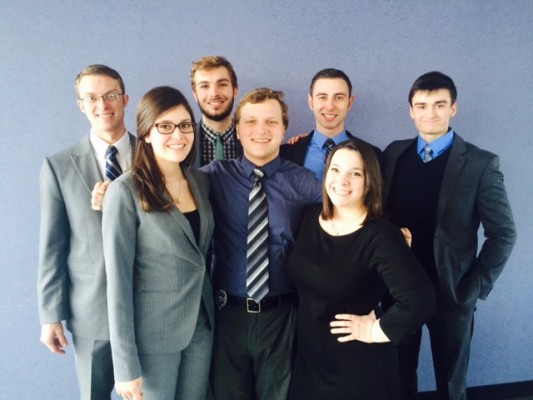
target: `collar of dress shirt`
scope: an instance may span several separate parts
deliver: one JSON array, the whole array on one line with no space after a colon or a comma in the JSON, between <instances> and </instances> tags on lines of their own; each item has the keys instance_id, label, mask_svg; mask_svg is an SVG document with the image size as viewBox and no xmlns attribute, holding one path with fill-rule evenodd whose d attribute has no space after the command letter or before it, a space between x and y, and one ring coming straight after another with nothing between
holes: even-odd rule
<instances>
[{"instance_id":1,"label":"collar of dress shirt","mask_svg":"<svg viewBox=\"0 0 533 400\"><path fill-rule=\"evenodd\" d=\"M446 134L439 138L429 144L431 148L433 152L433 156L434 158L440 155L453 145L454 133L453 129L451 127ZM423 159L424 155L424 148L428 143L419 135L417 139L417 152Z\"/></svg>"},{"instance_id":2,"label":"collar of dress shirt","mask_svg":"<svg viewBox=\"0 0 533 400\"><path fill-rule=\"evenodd\" d=\"M111 145L100 138L91 130L90 135L90 140L96 155L97 159L104 160L107 149ZM118 141L112 144L117 148L119 155L126 155L130 149L130 144L129 135L127 134L127 130L125 130L123 135Z\"/></svg>"},{"instance_id":3,"label":"collar of dress shirt","mask_svg":"<svg viewBox=\"0 0 533 400\"><path fill-rule=\"evenodd\" d=\"M216 137L220 135L224 143L228 141L233 135L235 131L233 122L230 127L223 132L217 132L206 125L202 118L201 125L203 130L204 130L206 138L210 141L214 143L216 141Z\"/></svg>"},{"instance_id":4,"label":"collar of dress shirt","mask_svg":"<svg viewBox=\"0 0 533 400\"><path fill-rule=\"evenodd\" d=\"M264 165L259 167L254 164L250 161L244 156L242 156L242 165L245 175L250 177L251 181L253 181L253 170L256 168L260 168L264 172L266 177L272 176L281 165L281 159L278 155L275 159Z\"/></svg>"},{"instance_id":5,"label":"collar of dress shirt","mask_svg":"<svg viewBox=\"0 0 533 400\"><path fill-rule=\"evenodd\" d=\"M326 140L331 139L317 130L315 128L313 135L312 140L318 148L322 149L324 144ZM345 129L335 136L336 137L331 138L335 143L335 145L337 145L342 142L346 140L350 139L347 134Z\"/></svg>"}]
</instances>

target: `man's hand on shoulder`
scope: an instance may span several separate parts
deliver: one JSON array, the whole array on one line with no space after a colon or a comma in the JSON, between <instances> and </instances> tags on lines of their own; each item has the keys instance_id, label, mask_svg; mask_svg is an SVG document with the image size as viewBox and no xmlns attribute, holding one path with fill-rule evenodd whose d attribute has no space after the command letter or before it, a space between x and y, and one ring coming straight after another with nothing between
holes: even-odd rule
<instances>
[{"instance_id":1,"label":"man's hand on shoulder","mask_svg":"<svg viewBox=\"0 0 533 400\"><path fill-rule=\"evenodd\" d=\"M287 144L292 145L296 144L297 142L306 137L310 134L308 133L302 133L304 134L300 134L291 138L287 141Z\"/></svg>"},{"instance_id":2,"label":"man's hand on shoulder","mask_svg":"<svg viewBox=\"0 0 533 400\"><path fill-rule=\"evenodd\" d=\"M63 325L60 321L55 323L47 324L42 325L40 341L49 348L52 353L61 354L65 354L65 350L68 346L68 341L64 333Z\"/></svg>"}]
</instances>

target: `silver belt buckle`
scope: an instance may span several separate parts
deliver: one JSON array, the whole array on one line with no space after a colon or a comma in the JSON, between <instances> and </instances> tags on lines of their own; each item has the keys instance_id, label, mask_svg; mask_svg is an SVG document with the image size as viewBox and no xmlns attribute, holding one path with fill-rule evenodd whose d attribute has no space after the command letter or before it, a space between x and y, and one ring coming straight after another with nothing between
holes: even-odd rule
<instances>
[{"instance_id":1,"label":"silver belt buckle","mask_svg":"<svg viewBox=\"0 0 533 400\"><path fill-rule=\"evenodd\" d=\"M256 302L255 301L253 298L247 298L246 301L246 309L248 313L260 313L261 311L261 304Z\"/></svg>"}]
</instances>

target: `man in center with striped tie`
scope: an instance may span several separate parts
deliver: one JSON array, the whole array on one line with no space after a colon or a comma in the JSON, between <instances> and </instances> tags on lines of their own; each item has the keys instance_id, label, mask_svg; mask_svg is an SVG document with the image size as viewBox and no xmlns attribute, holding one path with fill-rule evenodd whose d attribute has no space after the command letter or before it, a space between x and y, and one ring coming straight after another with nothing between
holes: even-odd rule
<instances>
[{"instance_id":1,"label":"man in center with striped tie","mask_svg":"<svg viewBox=\"0 0 533 400\"><path fill-rule=\"evenodd\" d=\"M292 362L295 314L295 295L294 288L288 277L285 264L307 205L321 202L321 186L315 174L304 168L279 157L279 149L288 125L288 111L281 92L262 87L247 93L237 107L234 118L244 155L234 160L213 162L202 169L209 177L211 185L211 199L215 216L213 285L215 289L215 301L217 306L215 339L212 369L212 385L216 400L242 400L256 399L267 400L286 399Z\"/></svg>"}]
</instances>

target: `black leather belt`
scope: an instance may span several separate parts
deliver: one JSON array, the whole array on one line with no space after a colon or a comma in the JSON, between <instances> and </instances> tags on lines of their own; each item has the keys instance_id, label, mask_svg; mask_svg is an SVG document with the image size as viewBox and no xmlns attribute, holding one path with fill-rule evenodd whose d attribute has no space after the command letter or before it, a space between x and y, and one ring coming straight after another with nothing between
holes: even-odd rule
<instances>
[{"instance_id":1,"label":"black leather belt","mask_svg":"<svg viewBox=\"0 0 533 400\"><path fill-rule=\"evenodd\" d=\"M218 309L221 309L228 304L234 306L241 308L249 313L258 313L266 311L270 309L279 307L285 304L296 302L296 295L292 293L269 297L265 298L258 303L251 298L245 298L229 295L223 290L220 289L215 291L215 304Z\"/></svg>"}]
</instances>

